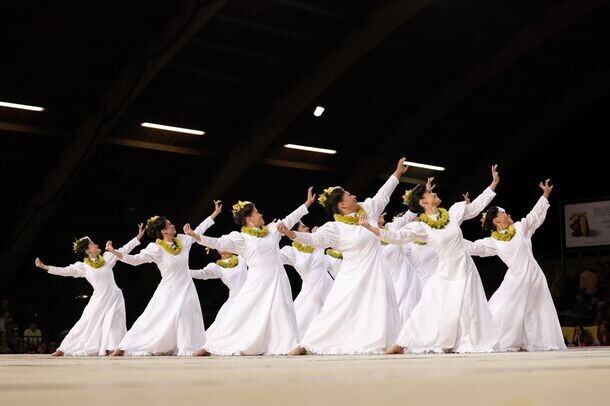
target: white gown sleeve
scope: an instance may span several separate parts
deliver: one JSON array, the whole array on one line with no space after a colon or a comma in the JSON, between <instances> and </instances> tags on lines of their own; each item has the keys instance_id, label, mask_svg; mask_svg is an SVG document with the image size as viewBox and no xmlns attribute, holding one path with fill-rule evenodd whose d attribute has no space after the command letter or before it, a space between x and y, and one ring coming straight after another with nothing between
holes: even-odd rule
<instances>
[{"instance_id":1,"label":"white gown sleeve","mask_svg":"<svg viewBox=\"0 0 610 406\"><path fill-rule=\"evenodd\" d=\"M129 254L134 248L140 245L140 240L135 237L127 243L121 247L116 250L118 251L125 255L125 254ZM118 258L114 255L109 252L105 252L103 255L104 259L107 263L114 263L116 262Z\"/></svg>"},{"instance_id":2,"label":"white gown sleeve","mask_svg":"<svg viewBox=\"0 0 610 406\"><path fill-rule=\"evenodd\" d=\"M207 265L202 269L190 270L192 278L205 280L210 279L217 279L221 278L222 274L222 268L215 263L211 263Z\"/></svg>"},{"instance_id":3,"label":"white gown sleeve","mask_svg":"<svg viewBox=\"0 0 610 406\"><path fill-rule=\"evenodd\" d=\"M82 262L77 262L65 267L61 267L49 266L48 274L63 276L68 276L76 278L85 277L86 273L86 270Z\"/></svg>"},{"instance_id":4,"label":"white gown sleeve","mask_svg":"<svg viewBox=\"0 0 610 406\"><path fill-rule=\"evenodd\" d=\"M313 233L309 233L295 232L297 236L295 239L298 243L311 246L320 249L328 247L335 247L338 239L338 232L335 228L333 222L327 222Z\"/></svg>"},{"instance_id":5,"label":"white gown sleeve","mask_svg":"<svg viewBox=\"0 0 610 406\"><path fill-rule=\"evenodd\" d=\"M243 239L239 232L234 231L229 234L222 236L218 238L210 237L204 235L200 235L200 241L198 241L199 244L220 251L225 251L233 253L240 255L244 255L245 248Z\"/></svg>"},{"instance_id":6,"label":"white gown sleeve","mask_svg":"<svg viewBox=\"0 0 610 406\"><path fill-rule=\"evenodd\" d=\"M468 254L471 256L485 257L489 257L498 255L497 245L492 238L488 237L486 238L480 239L473 242L468 240L464 239L464 245Z\"/></svg>"},{"instance_id":7,"label":"white gown sleeve","mask_svg":"<svg viewBox=\"0 0 610 406\"><path fill-rule=\"evenodd\" d=\"M289 246L285 246L280 249L281 260L283 265L289 265L294 267L297 257L296 251L293 247Z\"/></svg>"},{"instance_id":8,"label":"white gown sleeve","mask_svg":"<svg viewBox=\"0 0 610 406\"><path fill-rule=\"evenodd\" d=\"M308 208L303 204L283 219L279 220L281 222L286 225L287 228L290 229L299 222L302 217L308 214ZM277 233L277 226L275 222L268 225L269 232Z\"/></svg>"},{"instance_id":9,"label":"white gown sleeve","mask_svg":"<svg viewBox=\"0 0 610 406\"><path fill-rule=\"evenodd\" d=\"M547 199L543 196L541 196L533 208L527 216L520 221L523 232L528 236L533 235L536 230L541 226L545 219L548 209L550 205Z\"/></svg>"},{"instance_id":10,"label":"white gown sleeve","mask_svg":"<svg viewBox=\"0 0 610 406\"><path fill-rule=\"evenodd\" d=\"M155 263L159 261L162 254L161 250L162 248L155 243L150 242L147 247L141 250L138 254L134 255L123 253L123 258L120 260L123 262L134 266L146 263Z\"/></svg>"},{"instance_id":11,"label":"white gown sleeve","mask_svg":"<svg viewBox=\"0 0 610 406\"><path fill-rule=\"evenodd\" d=\"M471 219L479 215L485 208L493 199L497 194L488 187L470 203L460 202L456 203L451 207L464 204L463 216L460 222Z\"/></svg>"},{"instance_id":12,"label":"white gown sleeve","mask_svg":"<svg viewBox=\"0 0 610 406\"><path fill-rule=\"evenodd\" d=\"M389 202L390 198L396 187L399 183L399 180L392 174L385 183L372 198L367 198L363 203L363 207L367 214L371 218L376 218L380 214L381 214Z\"/></svg>"},{"instance_id":13,"label":"white gown sleeve","mask_svg":"<svg viewBox=\"0 0 610 406\"><path fill-rule=\"evenodd\" d=\"M398 229L402 228L411 222L419 216L417 214L410 211L406 211L403 215L386 224L387 228L390 229Z\"/></svg>"},{"instance_id":14,"label":"white gown sleeve","mask_svg":"<svg viewBox=\"0 0 610 406\"><path fill-rule=\"evenodd\" d=\"M196 233L203 234L213 225L215 224L214 220L210 217L208 217L198 225L194 230ZM180 234L181 241L183 242L184 248L190 247L196 240L188 235Z\"/></svg>"},{"instance_id":15,"label":"white gown sleeve","mask_svg":"<svg viewBox=\"0 0 610 406\"><path fill-rule=\"evenodd\" d=\"M379 240L394 244L403 244L408 242L412 242L418 240L426 242L427 240L427 234L423 228L422 224L418 222L412 223L398 230L387 230L381 229Z\"/></svg>"}]
</instances>

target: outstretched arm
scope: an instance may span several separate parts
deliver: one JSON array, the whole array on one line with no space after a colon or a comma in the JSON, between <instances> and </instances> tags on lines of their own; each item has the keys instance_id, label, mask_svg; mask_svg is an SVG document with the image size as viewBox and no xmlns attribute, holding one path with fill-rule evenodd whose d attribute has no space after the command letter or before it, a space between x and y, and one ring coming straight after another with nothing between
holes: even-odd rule
<instances>
[{"instance_id":1,"label":"outstretched arm","mask_svg":"<svg viewBox=\"0 0 610 406\"><path fill-rule=\"evenodd\" d=\"M207 265L202 269L190 270L192 278L197 279L205 280L210 279L217 279L221 278L222 274L219 266L215 263L211 263Z\"/></svg>"},{"instance_id":2,"label":"outstretched arm","mask_svg":"<svg viewBox=\"0 0 610 406\"><path fill-rule=\"evenodd\" d=\"M542 190L543 194L530 212L521 222L523 230L526 234L530 236L541 226L545 219L547 211L550 206L548 199L549 196L552 191L553 187L550 183L550 179L547 179L544 183L540 182L539 186Z\"/></svg>"},{"instance_id":3,"label":"outstretched arm","mask_svg":"<svg viewBox=\"0 0 610 406\"><path fill-rule=\"evenodd\" d=\"M284 224L280 222L277 225L278 232L285 235L292 240L296 241L301 244L312 246L316 248L320 248L333 247L336 243L337 237L336 230L332 230L332 223L327 223L320 227L314 233L305 233L292 231Z\"/></svg>"},{"instance_id":4,"label":"outstretched arm","mask_svg":"<svg viewBox=\"0 0 610 406\"><path fill-rule=\"evenodd\" d=\"M364 202L365 207L363 208L372 216L376 216L383 212L383 211L389 202L391 196L399 182L400 177L407 172L408 168L405 164L406 158L402 157L398 162L395 170L391 176L372 198L368 199Z\"/></svg>"},{"instance_id":5,"label":"outstretched arm","mask_svg":"<svg viewBox=\"0 0 610 406\"><path fill-rule=\"evenodd\" d=\"M480 239L473 242L465 239L463 240L467 253L471 256L486 257L495 256L498 254L497 250L497 246L491 238L487 237L487 238Z\"/></svg>"},{"instance_id":6,"label":"outstretched arm","mask_svg":"<svg viewBox=\"0 0 610 406\"><path fill-rule=\"evenodd\" d=\"M368 222L366 213L359 216L359 224L373 233L383 241L394 244L403 244L407 242L411 242L417 240L426 241L427 237L427 234L419 229L419 223L413 223L397 230L384 230L372 225Z\"/></svg>"},{"instance_id":7,"label":"outstretched arm","mask_svg":"<svg viewBox=\"0 0 610 406\"><path fill-rule=\"evenodd\" d=\"M289 229L299 222L302 217L308 213L308 209L315 200L316 196L313 192L313 187L309 187L307 191L307 197L306 201L295 210L283 219L279 221L288 227ZM269 224L270 231L280 231L277 228L278 222Z\"/></svg>"},{"instance_id":8,"label":"outstretched arm","mask_svg":"<svg viewBox=\"0 0 610 406\"><path fill-rule=\"evenodd\" d=\"M45 265L39 258L35 258L35 263L36 267L40 268L46 271L51 274L62 276L69 276L77 278L85 276L86 272L82 264L78 262L70 265L66 267L58 267Z\"/></svg>"},{"instance_id":9,"label":"outstretched arm","mask_svg":"<svg viewBox=\"0 0 610 406\"><path fill-rule=\"evenodd\" d=\"M488 204L492 201L496 194L495 190L500 180L498 171L497 170L497 165L493 165L491 168L492 177L492 181L488 187L475 199L471 203L467 204L465 202L461 202L461 204L465 204L464 212L462 220L466 220L471 219L479 215Z\"/></svg>"}]
</instances>

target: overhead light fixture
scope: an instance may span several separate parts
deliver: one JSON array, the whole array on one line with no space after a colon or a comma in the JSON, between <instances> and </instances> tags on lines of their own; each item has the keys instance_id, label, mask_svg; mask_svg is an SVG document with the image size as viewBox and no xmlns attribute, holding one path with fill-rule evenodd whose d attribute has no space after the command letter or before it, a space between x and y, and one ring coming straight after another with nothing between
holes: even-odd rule
<instances>
[{"instance_id":1,"label":"overhead light fixture","mask_svg":"<svg viewBox=\"0 0 610 406\"><path fill-rule=\"evenodd\" d=\"M325 109L325 108L321 106L317 106L314 111L314 116L319 117L322 115Z\"/></svg>"},{"instance_id":2,"label":"overhead light fixture","mask_svg":"<svg viewBox=\"0 0 610 406\"><path fill-rule=\"evenodd\" d=\"M285 148L301 150L307 151L314 152L329 154L335 154L338 152L335 150L306 146L299 145L295 144L285 144L284 146Z\"/></svg>"},{"instance_id":3,"label":"overhead light fixture","mask_svg":"<svg viewBox=\"0 0 610 406\"><path fill-rule=\"evenodd\" d=\"M11 108L41 112L39 111L45 111L43 107L27 105L14 103L4 102L0 101L0 107L4 107Z\"/></svg>"},{"instance_id":4,"label":"overhead light fixture","mask_svg":"<svg viewBox=\"0 0 610 406\"><path fill-rule=\"evenodd\" d=\"M140 126L144 127L162 130L175 132L191 134L196 135L203 135L206 133L203 131L184 128L172 126L158 124L146 122L142 122Z\"/></svg>"},{"instance_id":5,"label":"overhead light fixture","mask_svg":"<svg viewBox=\"0 0 610 406\"><path fill-rule=\"evenodd\" d=\"M404 163L405 167L406 165L414 167L439 171L443 171L446 169L443 167L419 163L409 161L405 161Z\"/></svg>"}]
</instances>

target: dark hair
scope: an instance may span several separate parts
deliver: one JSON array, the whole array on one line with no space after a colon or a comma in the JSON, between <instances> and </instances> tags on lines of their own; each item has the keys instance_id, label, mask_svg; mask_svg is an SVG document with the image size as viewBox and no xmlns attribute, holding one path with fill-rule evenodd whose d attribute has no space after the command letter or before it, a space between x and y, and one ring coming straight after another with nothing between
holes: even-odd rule
<instances>
[{"instance_id":1,"label":"dark hair","mask_svg":"<svg viewBox=\"0 0 610 406\"><path fill-rule=\"evenodd\" d=\"M423 196L426 191L426 186L422 184L418 184L415 188L412 189L412 194L410 199L408 205L409 210L414 213L419 214L423 213L426 210L420 205L419 201L423 198Z\"/></svg>"},{"instance_id":2,"label":"dark hair","mask_svg":"<svg viewBox=\"0 0 610 406\"><path fill-rule=\"evenodd\" d=\"M335 187L325 201L324 206L325 211L329 214L340 214L340 209L339 211L338 205L341 201L345 192L345 190L341 187Z\"/></svg>"},{"instance_id":3,"label":"dark hair","mask_svg":"<svg viewBox=\"0 0 610 406\"><path fill-rule=\"evenodd\" d=\"M82 238L76 243L76 247L74 251L77 258L81 260L83 260L86 256L87 258L86 249L87 251L89 245L92 241L88 238Z\"/></svg>"},{"instance_id":4,"label":"dark hair","mask_svg":"<svg viewBox=\"0 0 610 406\"><path fill-rule=\"evenodd\" d=\"M250 202L247 202L240 211L234 214L233 217L234 222L238 225L245 226L246 224L246 217L249 217L252 213L255 207L254 203Z\"/></svg>"},{"instance_id":5,"label":"dark hair","mask_svg":"<svg viewBox=\"0 0 610 406\"><path fill-rule=\"evenodd\" d=\"M151 238L156 239L162 239L163 237L161 232L166 226L167 222L167 218L163 216L157 216L157 218L151 222L147 223L146 230L147 235Z\"/></svg>"},{"instance_id":6,"label":"dark hair","mask_svg":"<svg viewBox=\"0 0 610 406\"><path fill-rule=\"evenodd\" d=\"M485 216L485 220L482 224L482 228L485 230L494 231L496 230L496 226L494 225L493 220L497 217L500 212L497 206L491 206L487 211Z\"/></svg>"}]
</instances>

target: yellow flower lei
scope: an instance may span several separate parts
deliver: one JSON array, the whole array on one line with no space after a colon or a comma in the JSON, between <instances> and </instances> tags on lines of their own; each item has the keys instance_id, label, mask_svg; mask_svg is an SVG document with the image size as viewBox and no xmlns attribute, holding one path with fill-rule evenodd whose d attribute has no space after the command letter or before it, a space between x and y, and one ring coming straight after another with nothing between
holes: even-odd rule
<instances>
[{"instance_id":1,"label":"yellow flower lei","mask_svg":"<svg viewBox=\"0 0 610 406\"><path fill-rule=\"evenodd\" d=\"M442 229L448 224L449 220L449 215L447 210L443 208L438 208L440 215L438 220L434 220L424 213L421 213L419 216L420 220L425 223L432 228L437 229Z\"/></svg>"},{"instance_id":2,"label":"yellow flower lei","mask_svg":"<svg viewBox=\"0 0 610 406\"><path fill-rule=\"evenodd\" d=\"M354 225L358 225L359 223L359 219L360 215L364 214L366 212L360 206L355 216L351 215L334 214L334 220L340 222L347 224Z\"/></svg>"},{"instance_id":3,"label":"yellow flower lei","mask_svg":"<svg viewBox=\"0 0 610 406\"><path fill-rule=\"evenodd\" d=\"M510 241L514 236L516 232L515 228L511 224L508 228L508 229L507 233L501 233L497 231L493 231L491 234L492 238L493 238L500 241Z\"/></svg>"},{"instance_id":4,"label":"yellow flower lei","mask_svg":"<svg viewBox=\"0 0 610 406\"><path fill-rule=\"evenodd\" d=\"M95 262L88 257L84 258L84 262L89 266L95 269L97 269L105 265L105 261L103 257L102 256L98 254L97 258L97 262Z\"/></svg>"},{"instance_id":5,"label":"yellow flower lei","mask_svg":"<svg viewBox=\"0 0 610 406\"><path fill-rule=\"evenodd\" d=\"M261 228L253 227L248 227L244 226L241 228L241 232L249 235L261 238L266 236L269 232L267 227L264 224Z\"/></svg>"},{"instance_id":6,"label":"yellow flower lei","mask_svg":"<svg viewBox=\"0 0 610 406\"><path fill-rule=\"evenodd\" d=\"M173 240L174 244L171 245L165 241L161 239L157 239L156 242L159 245L166 251L172 255L177 255L181 253L182 249L182 245L179 239L177 238L173 238Z\"/></svg>"},{"instance_id":7,"label":"yellow flower lei","mask_svg":"<svg viewBox=\"0 0 610 406\"><path fill-rule=\"evenodd\" d=\"M226 268L233 268L238 265L238 259L237 255L233 254L232 254L229 259L221 259L216 261L216 264L221 267Z\"/></svg>"},{"instance_id":8,"label":"yellow flower lei","mask_svg":"<svg viewBox=\"0 0 610 406\"><path fill-rule=\"evenodd\" d=\"M343 259L343 257L342 253L336 250L329 248L325 250L325 254L332 257L336 259Z\"/></svg>"},{"instance_id":9,"label":"yellow flower lei","mask_svg":"<svg viewBox=\"0 0 610 406\"><path fill-rule=\"evenodd\" d=\"M416 244L419 245L426 245L427 243L423 241L417 240L413 242Z\"/></svg>"},{"instance_id":10,"label":"yellow flower lei","mask_svg":"<svg viewBox=\"0 0 610 406\"><path fill-rule=\"evenodd\" d=\"M310 254L311 253L314 251L314 247L306 245L301 244L295 241L293 242L292 243L292 247L293 247L299 251L301 252Z\"/></svg>"}]
</instances>

